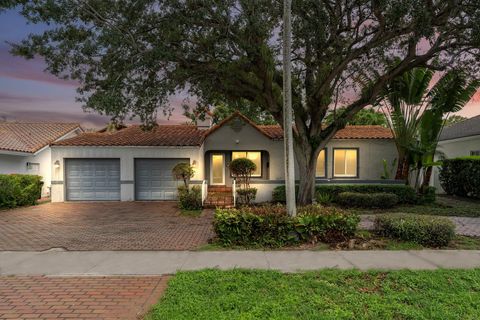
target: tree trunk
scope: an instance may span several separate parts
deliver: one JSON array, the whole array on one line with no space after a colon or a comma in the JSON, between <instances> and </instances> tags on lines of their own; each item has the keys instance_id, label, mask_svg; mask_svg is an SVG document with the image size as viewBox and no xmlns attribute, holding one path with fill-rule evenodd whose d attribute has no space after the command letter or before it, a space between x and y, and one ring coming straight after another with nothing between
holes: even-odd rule
<instances>
[{"instance_id":1,"label":"tree trunk","mask_svg":"<svg viewBox=\"0 0 480 320\"><path fill-rule=\"evenodd\" d=\"M316 167L318 154L323 147L319 147L317 150L313 150L309 143L306 142L300 143L296 140L295 147L295 154L298 166L299 176L299 185L297 199L297 204L302 206L305 205L312 204L314 198L315 190Z\"/></svg>"},{"instance_id":2,"label":"tree trunk","mask_svg":"<svg viewBox=\"0 0 480 320\"><path fill-rule=\"evenodd\" d=\"M431 177L433 172L433 167L431 166L426 169L422 183L421 192L424 193L426 189L430 184Z\"/></svg>"},{"instance_id":3,"label":"tree trunk","mask_svg":"<svg viewBox=\"0 0 480 320\"><path fill-rule=\"evenodd\" d=\"M404 156L400 156L399 154L399 159L396 173L395 178L397 180L404 180L408 185L409 177L409 166L407 158Z\"/></svg>"}]
</instances>

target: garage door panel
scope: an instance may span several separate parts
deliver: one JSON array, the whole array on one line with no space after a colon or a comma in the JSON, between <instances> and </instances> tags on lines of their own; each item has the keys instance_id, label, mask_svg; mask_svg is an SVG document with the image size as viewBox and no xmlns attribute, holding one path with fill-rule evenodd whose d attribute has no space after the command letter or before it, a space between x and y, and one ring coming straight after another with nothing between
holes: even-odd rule
<instances>
[{"instance_id":1,"label":"garage door panel","mask_svg":"<svg viewBox=\"0 0 480 320\"><path fill-rule=\"evenodd\" d=\"M179 182L174 180L172 173L172 170L175 165L182 162L189 163L190 159L161 159L135 159L135 180L136 200L175 200L177 197L177 189Z\"/></svg>"},{"instance_id":2,"label":"garage door panel","mask_svg":"<svg viewBox=\"0 0 480 320\"><path fill-rule=\"evenodd\" d=\"M66 192L67 200L78 201L93 201L120 200L120 163L119 159L66 159Z\"/></svg>"}]
</instances>

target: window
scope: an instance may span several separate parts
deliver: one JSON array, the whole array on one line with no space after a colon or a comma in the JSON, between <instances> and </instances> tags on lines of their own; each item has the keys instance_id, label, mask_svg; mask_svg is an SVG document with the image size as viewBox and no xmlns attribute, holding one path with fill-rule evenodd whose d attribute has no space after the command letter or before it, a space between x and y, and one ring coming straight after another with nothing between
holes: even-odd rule
<instances>
[{"instance_id":1,"label":"window","mask_svg":"<svg viewBox=\"0 0 480 320\"><path fill-rule=\"evenodd\" d=\"M26 167L27 165L27 171L30 173L38 173L40 169L40 164L38 163L27 162Z\"/></svg>"},{"instance_id":2,"label":"window","mask_svg":"<svg viewBox=\"0 0 480 320\"><path fill-rule=\"evenodd\" d=\"M326 152L324 148L319 154L317 159L316 170L316 177L326 177L326 159L325 154Z\"/></svg>"},{"instance_id":3,"label":"window","mask_svg":"<svg viewBox=\"0 0 480 320\"><path fill-rule=\"evenodd\" d=\"M474 150L476 151L471 151L470 154L472 156L480 156L480 150Z\"/></svg>"},{"instance_id":4,"label":"window","mask_svg":"<svg viewBox=\"0 0 480 320\"><path fill-rule=\"evenodd\" d=\"M232 152L232 160L234 160L240 158L246 158L250 160L256 164L256 170L253 172L252 177L261 177L262 169L262 165L261 152L259 151L244 151L240 152Z\"/></svg>"},{"instance_id":5,"label":"window","mask_svg":"<svg viewBox=\"0 0 480 320\"><path fill-rule=\"evenodd\" d=\"M358 155L358 149L334 149L333 153L334 161L334 177L357 177Z\"/></svg>"}]
</instances>

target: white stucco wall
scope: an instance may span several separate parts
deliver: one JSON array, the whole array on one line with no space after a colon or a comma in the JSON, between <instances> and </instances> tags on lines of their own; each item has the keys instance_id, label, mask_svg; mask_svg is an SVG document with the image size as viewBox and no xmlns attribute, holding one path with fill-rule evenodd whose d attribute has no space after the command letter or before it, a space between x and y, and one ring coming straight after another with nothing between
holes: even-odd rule
<instances>
[{"instance_id":1,"label":"white stucco wall","mask_svg":"<svg viewBox=\"0 0 480 320\"><path fill-rule=\"evenodd\" d=\"M268 152L268 181L263 177L259 179L252 179L252 185L258 189L257 202L269 201L273 190L276 186L284 184L283 141L274 141L267 137L249 124L245 123L240 129L227 123L207 137L202 147L68 147L56 146L52 147L51 165L52 171L52 201L57 202L64 201L64 177L65 159L72 158L115 158L120 159L121 175L121 201L134 201L134 158L189 158L191 163L196 162L195 175L193 179L199 181L210 178L205 176L207 171L205 157L211 151L261 151ZM359 148L359 172L357 178L348 178L348 180L379 180L383 170L382 162L385 158L390 165L397 156L397 152L393 140L382 140L372 139L368 140L353 139L349 140L332 140L327 147L327 179L333 179L333 148ZM61 165L57 170L52 165L58 160Z\"/></svg>"},{"instance_id":2,"label":"white stucco wall","mask_svg":"<svg viewBox=\"0 0 480 320\"><path fill-rule=\"evenodd\" d=\"M333 152L334 148L358 148L358 178L345 178L351 180L380 180L383 172L383 160L385 159L390 167L394 159L398 157L397 149L393 140L371 139L344 139L340 140L332 140L327 145L327 179L333 179ZM339 180L341 178L334 178Z\"/></svg>"},{"instance_id":3,"label":"white stucco wall","mask_svg":"<svg viewBox=\"0 0 480 320\"><path fill-rule=\"evenodd\" d=\"M0 154L0 174L10 174L14 173L21 174L32 174L41 176L44 183L42 190L42 196L48 196L49 194L51 182L51 163L50 159L51 153L50 148L47 147L40 151L35 154L27 155ZM35 163L39 163L38 171L30 170L27 169L27 162Z\"/></svg>"},{"instance_id":4,"label":"white stucco wall","mask_svg":"<svg viewBox=\"0 0 480 320\"><path fill-rule=\"evenodd\" d=\"M475 136L462 138L443 141L440 141L436 151L445 158L453 158L465 156L470 156L472 151L480 151L480 135ZM434 187L436 187L438 193L444 193L444 191L440 184L439 177L439 169L434 167L433 181L432 183ZM437 155L437 159L441 158Z\"/></svg>"},{"instance_id":5,"label":"white stucco wall","mask_svg":"<svg viewBox=\"0 0 480 320\"><path fill-rule=\"evenodd\" d=\"M195 174L192 180L202 180L204 175L203 170L203 148L199 147L74 147L52 146L52 152L51 163L53 184L52 185L52 202L63 202L65 193L64 186L64 177L65 159L72 158L111 158L120 159L121 178L121 201L134 201L134 162L135 158L186 158L190 159L190 163L196 162ZM60 168L54 168L54 163L58 160L60 164Z\"/></svg>"}]
</instances>

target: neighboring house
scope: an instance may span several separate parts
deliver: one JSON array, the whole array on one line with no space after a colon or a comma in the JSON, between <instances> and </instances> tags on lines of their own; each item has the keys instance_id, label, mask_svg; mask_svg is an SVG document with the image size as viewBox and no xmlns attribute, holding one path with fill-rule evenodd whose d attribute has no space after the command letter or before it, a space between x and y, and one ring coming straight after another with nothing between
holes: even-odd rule
<instances>
[{"instance_id":1,"label":"neighboring house","mask_svg":"<svg viewBox=\"0 0 480 320\"><path fill-rule=\"evenodd\" d=\"M475 155L480 156L480 115L444 128L440 136L437 150L440 154L439 158L452 158ZM438 192L443 192L439 179L439 171L436 167L434 171L433 185L437 188Z\"/></svg>"},{"instance_id":2,"label":"neighboring house","mask_svg":"<svg viewBox=\"0 0 480 320\"><path fill-rule=\"evenodd\" d=\"M171 171L174 165L179 162L189 162L195 169L195 175L191 182L200 185L205 179L209 186L232 186L232 179L228 167L229 162L233 159L246 156L257 164L257 170L253 175L251 185L258 189L257 202L270 201L274 187L284 184L284 166L283 131L280 126L270 125L264 126L255 124L241 114L236 113L213 127L204 122L197 125L160 125L148 132L143 131L136 125L111 133L106 132L84 133L76 137L52 143L52 201L59 202L69 200L119 200L123 201L144 200L171 200L176 198L176 190L179 183L173 179ZM379 182L383 171L382 162L385 158L390 164L397 155L396 147L389 129L378 126L348 126L338 132L319 157L317 172L318 182Z\"/></svg>"},{"instance_id":3,"label":"neighboring house","mask_svg":"<svg viewBox=\"0 0 480 320\"><path fill-rule=\"evenodd\" d=\"M79 124L69 123L36 123L14 122L0 122L0 174L10 174L14 173L23 174L33 174L43 176L44 185L42 191L42 196L49 196L52 169L51 166L51 151L49 147L50 143L64 139L71 138L82 132Z\"/></svg>"}]
</instances>

